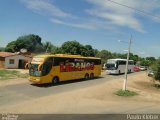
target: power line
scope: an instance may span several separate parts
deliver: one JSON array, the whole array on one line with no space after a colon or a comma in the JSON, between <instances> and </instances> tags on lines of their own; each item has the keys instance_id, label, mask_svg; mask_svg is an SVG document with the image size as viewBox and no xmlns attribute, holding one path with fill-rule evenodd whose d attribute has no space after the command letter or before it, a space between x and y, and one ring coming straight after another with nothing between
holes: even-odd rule
<instances>
[{"instance_id":1,"label":"power line","mask_svg":"<svg viewBox=\"0 0 160 120\"><path fill-rule=\"evenodd\" d=\"M151 16L155 18L160 19L160 17L158 16L156 16L148 12L141 10L138 9L133 7L122 4L111 0L108 0L108 2L111 2L124 7L137 11L140 13L143 13L145 15Z\"/></svg>"}]
</instances>

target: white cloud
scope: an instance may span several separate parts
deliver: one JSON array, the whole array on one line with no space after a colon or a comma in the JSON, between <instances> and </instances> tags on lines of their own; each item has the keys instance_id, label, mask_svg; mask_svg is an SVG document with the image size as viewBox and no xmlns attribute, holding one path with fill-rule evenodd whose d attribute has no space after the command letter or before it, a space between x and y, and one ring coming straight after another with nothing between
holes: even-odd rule
<instances>
[{"instance_id":1,"label":"white cloud","mask_svg":"<svg viewBox=\"0 0 160 120\"><path fill-rule=\"evenodd\" d=\"M144 31L141 25L138 20L131 16L132 15L121 13L122 14L117 13L113 13L101 12L98 10L97 11L93 10L92 11L88 11L89 14L91 15L105 19L109 22L113 24L113 25L126 26L141 32L145 32Z\"/></svg>"},{"instance_id":2,"label":"white cloud","mask_svg":"<svg viewBox=\"0 0 160 120\"><path fill-rule=\"evenodd\" d=\"M115 28L109 24L111 23L102 22L104 21L100 20L102 21L96 20L94 17L94 20L92 19L81 18L76 16L69 13L67 13L63 11L52 3L50 1L46 0L21 0L27 7L28 8L33 11L37 13L42 14L48 16L48 19L53 23L64 25L72 27L87 29L95 30L96 29L107 29L112 30Z\"/></svg>"},{"instance_id":3,"label":"white cloud","mask_svg":"<svg viewBox=\"0 0 160 120\"><path fill-rule=\"evenodd\" d=\"M142 55L146 54L143 50L142 52L140 52L138 53Z\"/></svg>"},{"instance_id":4,"label":"white cloud","mask_svg":"<svg viewBox=\"0 0 160 120\"><path fill-rule=\"evenodd\" d=\"M72 23L64 21L57 19L51 19L51 22L59 24L68 26L73 27L81 28L90 29L95 29L94 26L88 25L90 24L82 23Z\"/></svg>"},{"instance_id":5,"label":"white cloud","mask_svg":"<svg viewBox=\"0 0 160 120\"><path fill-rule=\"evenodd\" d=\"M52 18L49 18L52 23L54 23L68 26L73 27L88 29L96 29L96 24L94 24L83 19L84 18L79 18L75 16L70 14L63 11L59 8L57 7L52 3L51 3L47 0L21 0L27 7L28 8L33 11L37 13L50 16ZM61 20L59 19L60 17L61 19Z\"/></svg>"},{"instance_id":6,"label":"white cloud","mask_svg":"<svg viewBox=\"0 0 160 120\"><path fill-rule=\"evenodd\" d=\"M95 17L96 17L107 20L114 24L114 25L123 26L125 27L126 26L130 28L140 32L144 32L144 30L142 24L138 18L136 18L137 14L137 11L128 8L114 3L109 1L110 0L87 0L87 1L95 6L90 9L86 10L87 13ZM159 5L157 5L157 0L137 0L111 0L118 3L119 3L123 5L126 5L136 9L148 12L154 11L155 9L159 8ZM142 15L143 14L139 12L139 14L140 14Z\"/></svg>"},{"instance_id":7,"label":"white cloud","mask_svg":"<svg viewBox=\"0 0 160 120\"><path fill-rule=\"evenodd\" d=\"M81 12L86 12L84 13L90 16L83 18L76 15L72 13L68 13L63 10L55 5L54 3L49 0L19 0L21 1L31 10L37 13L41 14L46 15L51 22L58 24L74 27L88 29L106 29L111 31L115 30L119 28L117 26L130 28L140 32L144 32L143 23L138 19L135 11L119 5L113 3L108 0L83 0L89 2L91 6L91 8L86 10L82 10ZM113 0L116 2L135 8L144 10L148 12L153 11L160 7L158 3L157 5L158 0L131 0Z\"/></svg>"},{"instance_id":8,"label":"white cloud","mask_svg":"<svg viewBox=\"0 0 160 120\"><path fill-rule=\"evenodd\" d=\"M82 22L78 21L71 22L66 20L65 22L65 20L61 20L53 18L49 20L54 23L68 26L73 27L81 28L93 30L99 29L103 29L114 30L115 28L108 24L101 22L103 21L89 20L85 20L85 23L81 18Z\"/></svg>"},{"instance_id":9,"label":"white cloud","mask_svg":"<svg viewBox=\"0 0 160 120\"><path fill-rule=\"evenodd\" d=\"M46 0L21 0L22 2L26 4L27 7L35 12L37 12L41 14L47 14L51 16L62 17L71 17L71 15L63 11L57 7L53 4Z\"/></svg>"}]
</instances>

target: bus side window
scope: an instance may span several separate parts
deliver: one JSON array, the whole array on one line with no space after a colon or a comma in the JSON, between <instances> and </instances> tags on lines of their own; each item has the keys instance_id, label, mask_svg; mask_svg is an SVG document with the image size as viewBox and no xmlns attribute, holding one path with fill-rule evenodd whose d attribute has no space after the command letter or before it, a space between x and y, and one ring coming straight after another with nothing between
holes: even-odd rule
<instances>
[{"instance_id":1,"label":"bus side window","mask_svg":"<svg viewBox=\"0 0 160 120\"><path fill-rule=\"evenodd\" d=\"M134 61L129 61L129 65L134 65Z\"/></svg>"},{"instance_id":2,"label":"bus side window","mask_svg":"<svg viewBox=\"0 0 160 120\"><path fill-rule=\"evenodd\" d=\"M116 64L117 66L120 65L120 61L116 61Z\"/></svg>"},{"instance_id":3,"label":"bus side window","mask_svg":"<svg viewBox=\"0 0 160 120\"><path fill-rule=\"evenodd\" d=\"M52 66L54 66L55 62L54 63L55 59L53 57L52 62Z\"/></svg>"},{"instance_id":4,"label":"bus side window","mask_svg":"<svg viewBox=\"0 0 160 120\"><path fill-rule=\"evenodd\" d=\"M59 63L65 62L65 59L63 58L58 57L54 57L53 62L53 66L59 66L61 64Z\"/></svg>"}]
</instances>

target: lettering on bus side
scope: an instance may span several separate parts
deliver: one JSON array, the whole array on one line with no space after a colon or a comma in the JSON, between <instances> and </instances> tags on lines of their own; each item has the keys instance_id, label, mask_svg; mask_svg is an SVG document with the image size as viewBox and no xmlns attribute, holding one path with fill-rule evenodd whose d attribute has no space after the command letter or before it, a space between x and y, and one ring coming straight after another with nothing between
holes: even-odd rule
<instances>
[{"instance_id":1,"label":"lettering on bus side","mask_svg":"<svg viewBox=\"0 0 160 120\"><path fill-rule=\"evenodd\" d=\"M65 72L78 71L93 70L94 70L94 63L92 62L93 63L87 62L67 62L69 63L60 62L60 72Z\"/></svg>"}]
</instances>

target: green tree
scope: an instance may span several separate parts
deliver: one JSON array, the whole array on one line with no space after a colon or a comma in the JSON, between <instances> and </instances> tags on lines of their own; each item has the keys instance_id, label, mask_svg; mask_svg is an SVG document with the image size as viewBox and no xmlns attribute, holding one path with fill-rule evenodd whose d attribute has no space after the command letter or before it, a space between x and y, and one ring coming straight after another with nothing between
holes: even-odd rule
<instances>
[{"instance_id":1,"label":"green tree","mask_svg":"<svg viewBox=\"0 0 160 120\"><path fill-rule=\"evenodd\" d=\"M137 55L132 54L134 53L130 53L130 58L128 59L133 60L134 60L135 64L139 61L139 56Z\"/></svg>"},{"instance_id":2,"label":"green tree","mask_svg":"<svg viewBox=\"0 0 160 120\"><path fill-rule=\"evenodd\" d=\"M34 47L34 51L31 52L38 53L44 53L45 51L44 47L42 45L38 44Z\"/></svg>"},{"instance_id":3,"label":"green tree","mask_svg":"<svg viewBox=\"0 0 160 120\"><path fill-rule=\"evenodd\" d=\"M98 49L94 49L94 55L96 56L99 52L99 50Z\"/></svg>"},{"instance_id":4,"label":"green tree","mask_svg":"<svg viewBox=\"0 0 160 120\"><path fill-rule=\"evenodd\" d=\"M54 51L53 49L51 53L54 54L63 54L64 53L61 47L55 47Z\"/></svg>"},{"instance_id":5,"label":"green tree","mask_svg":"<svg viewBox=\"0 0 160 120\"><path fill-rule=\"evenodd\" d=\"M10 52L15 52L16 45L16 41L10 41L12 42L8 43L5 49L5 51Z\"/></svg>"},{"instance_id":6,"label":"green tree","mask_svg":"<svg viewBox=\"0 0 160 120\"><path fill-rule=\"evenodd\" d=\"M81 55L84 56L89 56L94 57L95 55L95 51L92 47L91 45L87 45L83 46L81 44Z\"/></svg>"},{"instance_id":7,"label":"green tree","mask_svg":"<svg viewBox=\"0 0 160 120\"><path fill-rule=\"evenodd\" d=\"M149 65L151 65L155 63L156 62L156 58L154 57L146 57L146 61L147 59L149 61Z\"/></svg>"},{"instance_id":8,"label":"green tree","mask_svg":"<svg viewBox=\"0 0 160 120\"><path fill-rule=\"evenodd\" d=\"M44 44L43 42L43 47L45 52L50 53L52 53L58 48L55 46L50 42L45 42Z\"/></svg>"},{"instance_id":9,"label":"green tree","mask_svg":"<svg viewBox=\"0 0 160 120\"><path fill-rule=\"evenodd\" d=\"M83 48L83 47L80 43L75 40L74 41L70 41L64 42L61 47L61 48L63 52L63 53L77 55L81 55L81 51Z\"/></svg>"},{"instance_id":10,"label":"green tree","mask_svg":"<svg viewBox=\"0 0 160 120\"><path fill-rule=\"evenodd\" d=\"M5 51L5 48L4 47L0 47L0 52Z\"/></svg>"},{"instance_id":11,"label":"green tree","mask_svg":"<svg viewBox=\"0 0 160 120\"><path fill-rule=\"evenodd\" d=\"M160 57L156 62L152 67L152 68L154 71L154 76L155 80L159 80L160 82Z\"/></svg>"},{"instance_id":12,"label":"green tree","mask_svg":"<svg viewBox=\"0 0 160 120\"><path fill-rule=\"evenodd\" d=\"M112 55L114 59L117 58L126 59L127 58L127 54L116 53L112 53Z\"/></svg>"},{"instance_id":13,"label":"green tree","mask_svg":"<svg viewBox=\"0 0 160 120\"><path fill-rule=\"evenodd\" d=\"M146 57L146 60L152 61L156 61L156 58L154 57Z\"/></svg>"},{"instance_id":14,"label":"green tree","mask_svg":"<svg viewBox=\"0 0 160 120\"><path fill-rule=\"evenodd\" d=\"M39 35L30 34L28 35L23 36L19 37L16 41L13 41L9 43L8 44L6 47L6 51L13 52L17 52L21 50L22 49L27 49L27 51L32 52L34 52L38 47L42 48L41 37L37 36Z\"/></svg>"},{"instance_id":15,"label":"green tree","mask_svg":"<svg viewBox=\"0 0 160 120\"><path fill-rule=\"evenodd\" d=\"M19 37L16 41L16 51L18 51L23 48L27 49L28 51L33 52L36 50L36 46L39 46L37 45L42 46L41 39L38 35L30 34L31 35L27 35Z\"/></svg>"},{"instance_id":16,"label":"green tree","mask_svg":"<svg viewBox=\"0 0 160 120\"><path fill-rule=\"evenodd\" d=\"M108 59L109 59L113 58L112 53L106 50L101 50L101 51L97 53L96 57L100 57L102 61L102 64L106 63Z\"/></svg>"},{"instance_id":17,"label":"green tree","mask_svg":"<svg viewBox=\"0 0 160 120\"><path fill-rule=\"evenodd\" d=\"M143 66L149 66L150 65L150 61L146 60L147 59L143 59L140 61L140 65Z\"/></svg>"}]
</instances>

